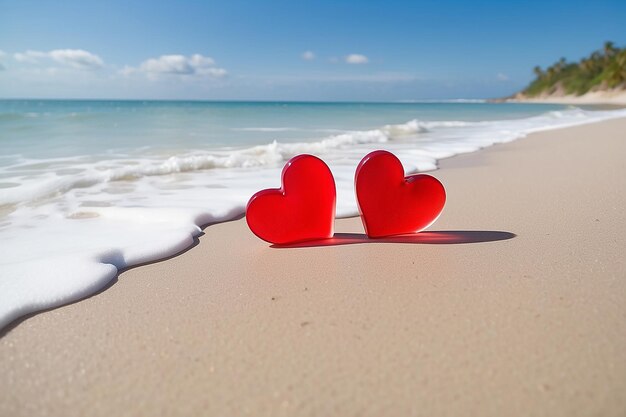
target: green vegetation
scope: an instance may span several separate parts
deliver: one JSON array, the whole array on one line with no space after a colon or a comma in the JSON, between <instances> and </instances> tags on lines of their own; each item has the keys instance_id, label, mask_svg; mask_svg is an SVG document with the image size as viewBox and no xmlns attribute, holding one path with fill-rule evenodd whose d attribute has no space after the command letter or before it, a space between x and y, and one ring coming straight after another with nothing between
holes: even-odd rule
<instances>
[{"instance_id":1,"label":"green vegetation","mask_svg":"<svg viewBox=\"0 0 626 417\"><path fill-rule=\"evenodd\" d=\"M529 97L537 96L543 93L550 94L561 92L565 94L581 95L590 91L613 89L626 89L626 48L616 48L613 42L605 42L603 49L592 53L586 58L581 59L580 62L568 62L562 58L544 71L538 66L533 69L536 77L522 93Z\"/></svg>"}]
</instances>

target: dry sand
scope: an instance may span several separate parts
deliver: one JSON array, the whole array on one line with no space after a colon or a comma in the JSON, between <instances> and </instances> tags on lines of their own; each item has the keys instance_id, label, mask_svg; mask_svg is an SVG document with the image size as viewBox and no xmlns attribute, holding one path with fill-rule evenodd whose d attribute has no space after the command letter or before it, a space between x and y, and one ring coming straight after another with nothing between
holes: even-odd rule
<instances>
[{"instance_id":1,"label":"dry sand","mask_svg":"<svg viewBox=\"0 0 626 417\"><path fill-rule=\"evenodd\" d=\"M626 90L620 89L621 90L598 91L589 92L579 96L573 95L560 94L542 95L538 97L529 98L519 95L513 99L504 100L510 102L548 103L560 104L583 105L587 104L592 105L598 105L602 104L609 105L615 105L622 106L626 105Z\"/></svg>"},{"instance_id":2,"label":"dry sand","mask_svg":"<svg viewBox=\"0 0 626 417\"><path fill-rule=\"evenodd\" d=\"M349 233L332 242L339 245L281 249L269 247L250 233L243 220L208 227L196 247L173 259L124 271L110 288L84 301L30 317L5 331L0 339L0 416L248 415L285 416L609 416L626 416L626 216L626 118L602 123L535 134L514 143L443 161L435 175L446 185L449 198L443 215L427 235L376 242L364 240L359 218L337 220L337 232Z\"/></svg>"}]
</instances>

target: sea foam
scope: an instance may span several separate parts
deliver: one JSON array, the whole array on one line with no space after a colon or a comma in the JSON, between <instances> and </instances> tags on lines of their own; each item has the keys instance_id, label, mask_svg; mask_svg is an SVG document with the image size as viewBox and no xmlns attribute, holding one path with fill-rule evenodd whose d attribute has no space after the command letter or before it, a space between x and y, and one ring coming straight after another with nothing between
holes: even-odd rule
<instances>
[{"instance_id":1,"label":"sea foam","mask_svg":"<svg viewBox=\"0 0 626 417\"><path fill-rule=\"evenodd\" d=\"M316 140L287 143L277 141L248 147L187 150L177 154L153 151L142 153L109 152L103 156L79 156L38 159L23 157L18 154L2 156L8 160L0 169L0 234L3 249L0 254L0 328L28 313L68 303L89 296L107 285L122 268L171 256L190 246L205 224L236 218L243 213L247 201L253 193L263 188L279 186L282 166L290 158L303 152L318 155L329 164L337 183L337 213L340 218L357 214L353 183L356 166L364 154L377 149L387 149L398 155L408 173L435 170L439 159L514 140L533 132L626 116L626 111L588 111L572 108L523 119L486 121L441 121L411 120L402 124L392 124L369 130L340 131Z\"/></svg>"}]
</instances>

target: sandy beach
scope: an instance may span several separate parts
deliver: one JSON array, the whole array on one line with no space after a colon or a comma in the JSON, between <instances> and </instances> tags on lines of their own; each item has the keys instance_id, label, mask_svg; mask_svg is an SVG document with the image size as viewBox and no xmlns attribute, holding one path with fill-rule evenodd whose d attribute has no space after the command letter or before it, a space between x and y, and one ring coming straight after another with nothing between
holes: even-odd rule
<instances>
[{"instance_id":1,"label":"sandy beach","mask_svg":"<svg viewBox=\"0 0 626 417\"><path fill-rule=\"evenodd\" d=\"M626 412L626 266L623 253L626 246L625 191L626 118L535 134L514 142L442 161L434 175L447 187L448 200L442 216L428 231L416 236L367 241L359 218L338 219L335 239L291 248L272 248L249 232L244 220L207 226L195 247L174 258L124 271L110 287L91 298L18 321L0 333L0 414L4 416L123 416L127 415L406 416L624 416Z\"/></svg>"},{"instance_id":2,"label":"sandy beach","mask_svg":"<svg viewBox=\"0 0 626 417\"><path fill-rule=\"evenodd\" d=\"M613 91L592 91L579 96L562 94L553 94L541 95L537 97L526 97L522 94L517 94L514 98L503 100L509 102L538 103L567 104L570 105L607 105L622 106L626 105L626 91L622 89Z\"/></svg>"}]
</instances>

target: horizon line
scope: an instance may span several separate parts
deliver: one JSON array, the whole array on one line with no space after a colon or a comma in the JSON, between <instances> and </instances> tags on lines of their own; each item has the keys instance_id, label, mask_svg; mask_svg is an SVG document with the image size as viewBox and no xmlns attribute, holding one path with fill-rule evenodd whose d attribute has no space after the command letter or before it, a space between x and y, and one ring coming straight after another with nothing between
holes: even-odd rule
<instances>
[{"instance_id":1,"label":"horizon line","mask_svg":"<svg viewBox=\"0 0 626 417\"><path fill-rule=\"evenodd\" d=\"M271 99L185 99L175 98L171 99L159 98L68 98L14 97L0 97L0 101L118 101L141 102L243 102L274 103L278 102L289 103L360 103L383 104L409 104L432 103L484 103L496 99L490 98L464 98L442 99L413 99L391 100L325 100Z\"/></svg>"}]
</instances>

